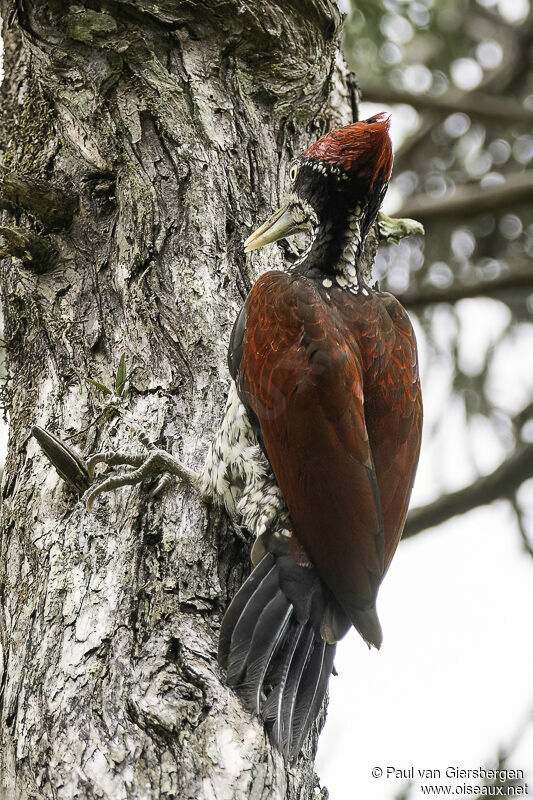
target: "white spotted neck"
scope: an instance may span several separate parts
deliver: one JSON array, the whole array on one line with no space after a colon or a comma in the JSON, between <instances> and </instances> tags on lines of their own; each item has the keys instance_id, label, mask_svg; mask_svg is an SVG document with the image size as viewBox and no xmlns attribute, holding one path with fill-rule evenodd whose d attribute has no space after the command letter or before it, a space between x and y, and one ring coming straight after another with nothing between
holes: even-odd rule
<instances>
[{"instance_id":1,"label":"white spotted neck","mask_svg":"<svg viewBox=\"0 0 533 800\"><path fill-rule=\"evenodd\" d=\"M315 217L312 221L312 235L306 248L288 270L299 272L307 268L312 276L320 278L324 288L329 289L334 286L356 293L368 294L367 283L371 277L360 263L364 240L363 227L365 213L359 203L348 215L337 232L325 226L323 230Z\"/></svg>"},{"instance_id":2,"label":"white spotted neck","mask_svg":"<svg viewBox=\"0 0 533 800\"><path fill-rule=\"evenodd\" d=\"M337 284L342 288L359 289L360 281L357 265L362 246L361 227L361 221L362 215L359 203L350 215L347 222L346 232L343 238L341 254L339 259L334 269L334 278Z\"/></svg>"},{"instance_id":3,"label":"white spotted neck","mask_svg":"<svg viewBox=\"0 0 533 800\"><path fill-rule=\"evenodd\" d=\"M359 288L359 281L357 267L357 260L361 251L361 221L362 215L360 206L358 204L356 208L350 215L347 222L347 228L342 240L340 257L334 267L334 273L328 276L323 282L326 288L331 287L334 282L342 288ZM305 262L313 248L319 232L319 227L315 223L312 230L312 235L306 248L291 266L291 270Z\"/></svg>"}]
</instances>

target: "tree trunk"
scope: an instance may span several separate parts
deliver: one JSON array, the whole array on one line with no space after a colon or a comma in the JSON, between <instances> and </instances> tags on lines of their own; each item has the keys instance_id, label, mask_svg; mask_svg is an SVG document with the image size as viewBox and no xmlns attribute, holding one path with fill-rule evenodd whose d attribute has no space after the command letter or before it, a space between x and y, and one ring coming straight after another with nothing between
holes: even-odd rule
<instances>
[{"instance_id":1,"label":"tree trunk","mask_svg":"<svg viewBox=\"0 0 533 800\"><path fill-rule=\"evenodd\" d=\"M199 467L222 410L227 384L226 349L232 323L259 270L282 265L277 247L246 259L241 244L253 225L264 220L281 198L288 161L327 128L351 119L344 72L338 55L340 16L333 0L106 0L69 5L59 0L2 0L5 48L2 129L4 156L0 202L3 212L2 284L8 375L3 399L10 413L9 447L2 488L1 593L1 785L4 798L181 798L316 798L313 758L318 732L298 764L289 768L223 680L216 663L216 640L221 614L248 570L248 550L223 512L205 506L191 490L180 492L174 482L153 499L145 485L100 496L91 515L52 469L29 432L34 423L47 428L85 454L111 449L139 452L138 430L192 467ZM129 383L120 398L103 392L88 378L112 389L121 357L125 357Z\"/></svg>"}]
</instances>

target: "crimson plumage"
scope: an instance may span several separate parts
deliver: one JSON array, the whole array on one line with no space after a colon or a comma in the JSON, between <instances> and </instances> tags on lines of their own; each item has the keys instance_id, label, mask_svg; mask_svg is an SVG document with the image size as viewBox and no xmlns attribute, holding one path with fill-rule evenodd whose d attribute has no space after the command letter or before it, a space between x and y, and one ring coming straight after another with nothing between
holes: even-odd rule
<instances>
[{"instance_id":1,"label":"crimson plumage","mask_svg":"<svg viewBox=\"0 0 533 800\"><path fill-rule=\"evenodd\" d=\"M342 167L348 173L353 172L366 179L368 188L372 188L376 180L388 181L392 170L392 148L388 132L390 119L381 113L374 116L365 121L356 122L339 129L335 129L331 131L304 151L303 156L323 162L330 162Z\"/></svg>"},{"instance_id":2,"label":"crimson plumage","mask_svg":"<svg viewBox=\"0 0 533 800\"><path fill-rule=\"evenodd\" d=\"M246 303L246 328L238 379L244 399L258 420L264 446L290 512L296 537L345 609L374 602L378 584L399 542L419 452L421 409L416 353L411 325L403 308L392 296L384 293L354 296L332 287L327 300L308 278L269 271L257 281Z\"/></svg>"}]
</instances>

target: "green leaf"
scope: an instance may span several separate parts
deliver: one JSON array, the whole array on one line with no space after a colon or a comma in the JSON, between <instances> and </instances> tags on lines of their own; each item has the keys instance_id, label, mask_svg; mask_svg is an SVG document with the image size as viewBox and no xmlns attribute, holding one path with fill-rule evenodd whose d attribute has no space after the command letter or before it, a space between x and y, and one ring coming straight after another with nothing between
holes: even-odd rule
<instances>
[{"instance_id":1,"label":"green leaf","mask_svg":"<svg viewBox=\"0 0 533 800\"><path fill-rule=\"evenodd\" d=\"M113 393L111 389L110 389L106 386L92 379L87 377L86 380L93 385L100 391L104 394L108 395L112 395Z\"/></svg>"},{"instance_id":2,"label":"green leaf","mask_svg":"<svg viewBox=\"0 0 533 800\"><path fill-rule=\"evenodd\" d=\"M116 376L115 385L116 395L121 396L125 386L127 376L126 367L125 354L122 354L119 364Z\"/></svg>"}]
</instances>

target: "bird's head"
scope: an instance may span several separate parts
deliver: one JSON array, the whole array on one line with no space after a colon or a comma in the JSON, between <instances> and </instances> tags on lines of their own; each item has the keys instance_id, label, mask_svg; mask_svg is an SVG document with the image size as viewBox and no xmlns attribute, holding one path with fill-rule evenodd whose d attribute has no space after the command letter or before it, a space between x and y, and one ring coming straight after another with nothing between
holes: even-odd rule
<instances>
[{"instance_id":1,"label":"bird's head","mask_svg":"<svg viewBox=\"0 0 533 800\"><path fill-rule=\"evenodd\" d=\"M283 206L245 241L246 252L309 228L325 231L331 236L342 236L343 228L349 226L354 217L359 220L359 236L363 239L376 215L384 195L392 169L392 147L389 135L389 118L381 113L368 119L331 131L312 145L291 163L289 174L291 185Z\"/></svg>"}]
</instances>

